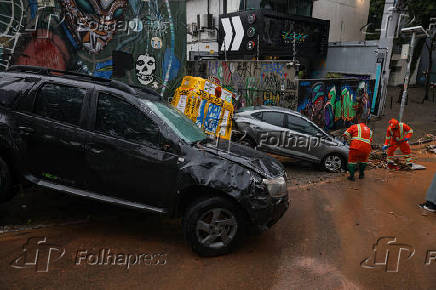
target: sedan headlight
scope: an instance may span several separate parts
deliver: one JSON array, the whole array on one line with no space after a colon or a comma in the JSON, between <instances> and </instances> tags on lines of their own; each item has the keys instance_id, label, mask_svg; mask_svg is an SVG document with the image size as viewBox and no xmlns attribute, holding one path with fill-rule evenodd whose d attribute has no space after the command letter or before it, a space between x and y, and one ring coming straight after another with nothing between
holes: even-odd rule
<instances>
[{"instance_id":1,"label":"sedan headlight","mask_svg":"<svg viewBox=\"0 0 436 290\"><path fill-rule=\"evenodd\" d=\"M287 195L287 186L286 182L285 177L278 177L280 178L268 179L263 179L263 184L265 184L268 191L271 197L278 198L283 197Z\"/></svg>"}]
</instances>

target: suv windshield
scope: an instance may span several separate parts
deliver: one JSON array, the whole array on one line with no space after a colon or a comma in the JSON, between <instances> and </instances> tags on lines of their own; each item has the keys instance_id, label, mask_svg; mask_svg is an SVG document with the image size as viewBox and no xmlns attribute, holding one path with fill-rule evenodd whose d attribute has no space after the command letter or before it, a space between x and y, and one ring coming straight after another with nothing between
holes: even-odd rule
<instances>
[{"instance_id":1,"label":"suv windshield","mask_svg":"<svg viewBox=\"0 0 436 290\"><path fill-rule=\"evenodd\" d=\"M139 100L143 103L148 107L162 119L168 126L174 130L177 135L185 141L189 143L194 143L203 140L207 138L207 136L201 129L194 125L192 121L173 107L164 103L160 102L153 102L146 100Z\"/></svg>"}]
</instances>

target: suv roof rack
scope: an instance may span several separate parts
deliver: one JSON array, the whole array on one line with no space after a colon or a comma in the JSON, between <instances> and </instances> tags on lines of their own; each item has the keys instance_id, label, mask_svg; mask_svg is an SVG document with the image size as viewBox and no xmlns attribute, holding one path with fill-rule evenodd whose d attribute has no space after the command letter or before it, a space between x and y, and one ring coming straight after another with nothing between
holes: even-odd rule
<instances>
[{"instance_id":1,"label":"suv roof rack","mask_svg":"<svg viewBox=\"0 0 436 290\"><path fill-rule=\"evenodd\" d=\"M123 91L129 93L134 94L136 93L135 89L124 83L119 81L104 78L100 77L91 76L83 73L68 71L59 70L50 68L37 66L18 65L14 65L9 67L6 71L9 72L18 72L33 73L42 74L48 76L73 76L94 81L101 84L108 85L112 87Z\"/></svg>"}]
</instances>

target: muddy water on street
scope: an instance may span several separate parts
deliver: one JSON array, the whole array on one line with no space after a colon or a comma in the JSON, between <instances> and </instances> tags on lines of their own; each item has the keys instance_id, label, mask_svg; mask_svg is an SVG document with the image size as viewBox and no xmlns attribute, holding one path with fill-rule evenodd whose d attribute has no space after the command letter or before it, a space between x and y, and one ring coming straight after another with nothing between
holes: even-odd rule
<instances>
[{"instance_id":1,"label":"muddy water on street","mask_svg":"<svg viewBox=\"0 0 436 290\"><path fill-rule=\"evenodd\" d=\"M214 258L200 258L191 252L184 242L179 222L111 207L98 208L94 203L81 210L92 214L96 217L84 224L59 226L0 234L0 286L10 288L22 287L45 288L114 288L213 289L231 288L258 289L353 289L364 288L368 289L399 288L428 289L436 285L436 261L430 266L425 266L426 250L436 250L436 215L426 215L416 205L424 200L426 191L436 170L435 159L427 159L427 170L416 172L391 172L379 169L369 171L366 179L350 182L340 175L317 185L291 186L292 206L279 223L266 233L248 238L240 249L230 255ZM65 254L60 260L50 263L48 273L36 273L34 267L30 266L25 269L12 268L9 263L22 254L23 245L29 237L44 237L56 247L65 249ZM134 254L149 253L166 253L166 264L158 266L134 265L128 270L124 266L76 264L78 251L85 250L89 253L97 253L102 249L110 249L112 253ZM372 248L377 239L386 236L396 237L397 242L409 245L415 249L414 255L408 261L406 253L401 253L398 273L385 273L385 266L378 266L373 269L361 268L360 263L374 252Z\"/></svg>"}]
</instances>

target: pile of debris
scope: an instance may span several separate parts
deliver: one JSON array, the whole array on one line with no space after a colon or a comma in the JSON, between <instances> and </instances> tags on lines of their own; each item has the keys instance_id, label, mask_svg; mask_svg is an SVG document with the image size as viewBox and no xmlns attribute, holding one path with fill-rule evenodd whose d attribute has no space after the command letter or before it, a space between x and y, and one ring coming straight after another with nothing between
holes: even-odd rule
<instances>
[{"instance_id":1,"label":"pile of debris","mask_svg":"<svg viewBox=\"0 0 436 290\"><path fill-rule=\"evenodd\" d=\"M370 155L368 164L370 168L382 168L387 169L388 167L387 157L387 153L383 151L376 149L371 152ZM414 169L412 170L420 169L422 168L419 168L411 167L407 165L404 158L398 157L399 158L394 158L393 162L394 161L396 165L396 170L407 170Z\"/></svg>"},{"instance_id":2,"label":"pile of debris","mask_svg":"<svg viewBox=\"0 0 436 290\"><path fill-rule=\"evenodd\" d=\"M379 150L375 149L377 150L373 150L370 154L369 161L369 167L372 168L387 168L387 156L386 152Z\"/></svg>"},{"instance_id":3,"label":"pile of debris","mask_svg":"<svg viewBox=\"0 0 436 290\"><path fill-rule=\"evenodd\" d=\"M426 149L428 152L436 154L436 145L428 145L427 144Z\"/></svg>"},{"instance_id":4,"label":"pile of debris","mask_svg":"<svg viewBox=\"0 0 436 290\"><path fill-rule=\"evenodd\" d=\"M416 141L412 143L409 144L413 145L419 145L436 141L436 136L435 136L432 134L426 134L426 135L420 138Z\"/></svg>"}]
</instances>

